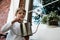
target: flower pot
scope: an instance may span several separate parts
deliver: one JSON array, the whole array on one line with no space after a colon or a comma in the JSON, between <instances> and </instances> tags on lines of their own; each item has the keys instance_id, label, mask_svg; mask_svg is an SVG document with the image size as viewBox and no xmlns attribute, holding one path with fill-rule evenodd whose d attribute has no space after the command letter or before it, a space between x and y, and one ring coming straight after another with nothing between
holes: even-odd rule
<instances>
[{"instance_id":1,"label":"flower pot","mask_svg":"<svg viewBox=\"0 0 60 40\"><path fill-rule=\"evenodd\" d=\"M50 25L58 26L58 21L56 20L52 20L47 23Z\"/></svg>"}]
</instances>

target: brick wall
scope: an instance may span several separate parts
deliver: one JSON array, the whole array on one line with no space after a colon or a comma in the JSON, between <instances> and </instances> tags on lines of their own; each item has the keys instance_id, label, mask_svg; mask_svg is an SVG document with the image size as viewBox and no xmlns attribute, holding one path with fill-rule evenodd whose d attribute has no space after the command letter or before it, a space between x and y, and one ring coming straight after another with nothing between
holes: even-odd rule
<instances>
[{"instance_id":1,"label":"brick wall","mask_svg":"<svg viewBox=\"0 0 60 40\"><path fill-rule=\"evenodd\" d=\"M2 26L6 23L8 15L10 5L10 1L12 0L4 0L0 1L0 30Z\"/></svg>"},{"instance_id":2,"label":"brick wall","mask_svg":"<svg viewBox=\"0 0 60 40\"><path fill-rule=\"evenodd\" d=\"M20 7L21 8L25 8L25 1L27 0L20 0L19 8Z\"/></svg>"}]
</instances>

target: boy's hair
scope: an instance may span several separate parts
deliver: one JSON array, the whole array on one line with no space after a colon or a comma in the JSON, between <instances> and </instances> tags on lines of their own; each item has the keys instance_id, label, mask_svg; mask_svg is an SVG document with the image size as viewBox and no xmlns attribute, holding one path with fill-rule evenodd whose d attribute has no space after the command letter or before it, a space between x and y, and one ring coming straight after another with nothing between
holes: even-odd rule
<instances>
[{"instance_id":1,"label":"boy's hair","mask_svg":"<svg viewBox=\"0 0 60 40\"><path fill-rule=\"evenodd\" d=\"M16 12L15 17L19 11L22 11L26 13L26 10L22 8L19 8Z\"/></svg>"}]
</instances>

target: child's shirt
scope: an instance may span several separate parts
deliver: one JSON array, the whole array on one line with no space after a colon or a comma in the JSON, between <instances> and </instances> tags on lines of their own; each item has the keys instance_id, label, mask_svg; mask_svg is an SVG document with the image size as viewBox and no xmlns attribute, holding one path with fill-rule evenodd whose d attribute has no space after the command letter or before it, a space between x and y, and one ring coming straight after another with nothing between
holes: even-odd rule
<instances>
[{"instance_id":1,"label":"child's shirt","mask_svg":"<svg viewBox=\"0 0 60 40\"><path fill-rule=\"evenodd\" d=\"M15 35L18 34L21 35L20 24L19 22L15 22L12 26L11 22L6 23L2 28L1 31L4 32L9 31L7 36L6 40L23 40L25 39L21 36ZM15 34L15 33L16 33L16 34Z\"/></svg>"}]
</instances>

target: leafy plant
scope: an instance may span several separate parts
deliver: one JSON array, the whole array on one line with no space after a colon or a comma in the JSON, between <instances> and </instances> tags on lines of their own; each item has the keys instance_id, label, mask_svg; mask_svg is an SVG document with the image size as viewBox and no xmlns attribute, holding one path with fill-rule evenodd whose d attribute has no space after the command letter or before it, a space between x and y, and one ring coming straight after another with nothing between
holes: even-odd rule
<instances>
[{"instance_id":1,"label":"leafy plant","mask_svg":"<svg viewBox=\"0 0 60 40\"><path fill-rule=\"evenodd\" d=\"M54 12L52 12L42 18L42 23L45 23L43 24L48 23L50 25L58 25L58 21L60 21L60 19L58 15Z\"/></svg>"},{"instance_id":2,"label":"leafy plant","mask_svg":"<svg viewBox=\"0 0 60 40\"><path fill-rule=\"evenodd\" d=\"M43 24L47 23L47 16L44 16L42 19L42 23L45 23Z\"/></svg>"}]
</instances>

